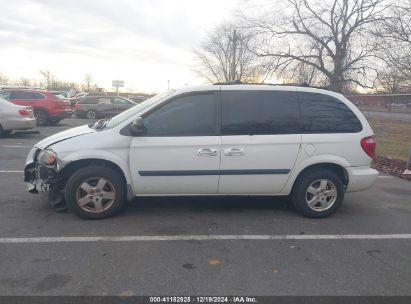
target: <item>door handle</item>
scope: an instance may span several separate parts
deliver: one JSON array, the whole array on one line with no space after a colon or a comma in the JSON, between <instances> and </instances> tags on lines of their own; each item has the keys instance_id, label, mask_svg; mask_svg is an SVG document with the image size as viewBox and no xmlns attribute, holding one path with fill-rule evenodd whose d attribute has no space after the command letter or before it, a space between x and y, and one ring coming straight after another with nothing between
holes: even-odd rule
<instances>
[{"instance_id":1,"label":"door handle","mask_svg":"<svg viewBox=\"0 0 411 304\"><path fill-rule=\"evenodd\" d=\"M240 148L229 148L224 150L224 155L229 156L240 156L244 155L244 149Z\"/></svg>"},{"instance_id":2,"label":"door handle","mask_svg":"<svg viewBox=\"0 0 411 304\"><path fill-rule=\"evenodd\" d=\"M216 156L217 154L217 149L209 148L205 148L197 150L197 155L200 156Z\"/></svg>"}]
</instances>

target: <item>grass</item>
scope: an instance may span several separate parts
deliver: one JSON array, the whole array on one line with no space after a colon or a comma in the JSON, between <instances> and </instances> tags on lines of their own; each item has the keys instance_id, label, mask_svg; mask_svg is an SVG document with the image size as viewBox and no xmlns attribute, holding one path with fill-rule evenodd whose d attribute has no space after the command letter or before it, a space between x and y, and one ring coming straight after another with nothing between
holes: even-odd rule
<instances>
[{"instance_id":1,"label":"grass","mask_svg":"<svg viewBox=\"0 0 411 304\"><path fill-rule=\"evenodd\" d=\"M406 160L408 159L408 152L411 146L411 122L407 121L400 121L392 120L381 118L368 118L368 120L375 133L377 141L377 155L386 156L397 159Z\"/></svg>"},{"instance_id":2,"label":"grass","mask_svg":"<svg viewBox=\"0 0 411 304\"><path fill-rule=\"evenodd\" d=\"M387 111L389 110L385 107L381 106L375 106L361 105L356 106L362 111L381 112L385 112L402 113L411 114L411 107L408 107L404 109L400 108L392 108L391 111Z\"/></svg>"}]
</instances>

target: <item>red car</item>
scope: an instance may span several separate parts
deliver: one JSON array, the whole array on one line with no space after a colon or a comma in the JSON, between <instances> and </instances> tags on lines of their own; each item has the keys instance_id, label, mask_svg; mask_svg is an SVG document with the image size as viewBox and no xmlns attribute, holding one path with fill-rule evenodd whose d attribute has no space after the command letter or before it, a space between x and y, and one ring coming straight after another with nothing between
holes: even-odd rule
<instances>
[{"instance_id":1,"label":"red car","mask_svg":"<svg viewBox=\"0 0 411 304\"><path fill-rule=\"evenodd\" d=\"M17 105L30 106L34 109L34 113L38 125L56 124L63 119L72 116L72 111L69 103L56 96L51 92L45 90L25 89L4 89L0 91L0 97L9 101Z\"/></svg>"}]
</instances>

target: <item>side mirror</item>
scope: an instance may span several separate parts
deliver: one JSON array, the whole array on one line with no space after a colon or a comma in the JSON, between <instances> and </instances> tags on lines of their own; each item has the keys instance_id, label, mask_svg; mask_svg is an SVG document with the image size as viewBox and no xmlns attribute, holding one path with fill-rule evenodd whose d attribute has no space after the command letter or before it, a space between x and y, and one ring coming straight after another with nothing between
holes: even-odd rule
<instances>
[{"instance_id":1,"label":"side mirror","mask_svg":"<svg viewBox=\"0 0 411 304\"><path fill-rule=\"evenodd\" d=\"M130 127L130 130L133 135L141 135L145 133L145 131L144 122L142 117L137 117L139 118L134 119Z\"/></svg>"}]
</instances>

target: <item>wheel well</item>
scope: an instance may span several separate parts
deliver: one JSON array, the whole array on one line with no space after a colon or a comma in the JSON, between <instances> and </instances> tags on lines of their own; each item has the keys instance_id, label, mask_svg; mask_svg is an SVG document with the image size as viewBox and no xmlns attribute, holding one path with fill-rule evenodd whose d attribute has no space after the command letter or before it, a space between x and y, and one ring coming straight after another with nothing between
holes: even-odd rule
<instances>
[{"instance_id":1,"label":"wheel well","mask_svg":"<svg viewBox=\"0 0 411 304\"><path fill-rule=\"evenodd\" d=\"M122 170L118 165L110 161L99 159L83 159L81 160L73 161L63 168L59 174L62 179L63 183L65 183L72 174L79 169L87 166L94 165L98 165L108 167L118 172L121 176L123 180L125 186L127 186L127 181L123 171Z\"/></svg>"},{"instance_id":2,"label":"wheel well","mask_svg":"<svg viewBox=\"0 0 411 304\"><path fill-rule=\"evenodd\" d=\"M327 169L331 171L336 173L341 179L344 185L344 187L347 187L348 183L348 175L346 171L342 166L332 163L317 163L319 164L314 164L307 167L299 173L293 184L293 190L296 183L296 182L302 175L309 171L320 169Z\"/></svg>"},{"instance_id":3,"label":"wheel well","mask_svg":"<svg viewBox=\"0 0 411 304\"><path fill-rule=\"evenodd\" d=\"M48 116L50 116L50 114L48 110L48 109L41 107L35 107L37 108L33 108L33 112L43 112Z\"/></svg>"}]
</instances>

